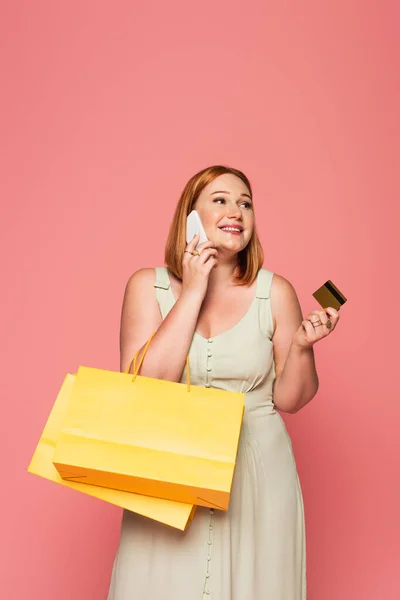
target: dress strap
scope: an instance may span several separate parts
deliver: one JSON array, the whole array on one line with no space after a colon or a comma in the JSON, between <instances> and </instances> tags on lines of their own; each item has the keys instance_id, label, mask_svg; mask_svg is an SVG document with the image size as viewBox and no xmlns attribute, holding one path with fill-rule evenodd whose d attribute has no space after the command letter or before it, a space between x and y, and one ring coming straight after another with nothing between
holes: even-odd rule
<instances>
[{"instance_id":1,"label":"dress strap","mask_svg":"<svg viewBox=\"0 0 400 600\"><path fill-rule=\"evenodd\" d=\"M271 283L272 285L273 272L269 271L265 269L260 269L258 275L256 295L259 298L270 298Z\"/></svg>"},{"instance_id":2,"label":"dress strap","mask_svg":"<svg viewBox=\"0 0 400 600\"><path fill-rule=\"evenodd\" d=\"M156 280L154 284L154 287L161 288L166 290L170 288L170 282L168 274L167 269L166 267L155 267L156 275Z\"/></svg>"},{"instance_id":3,"label":"dress strap","mask_svg":"<svg viewBox=\"0 0 400 600\"><path fill-rule=\"evenodd\" d=\"M165 318L173 306L175 302L171 289L171 285L168 273L167 267L163 266L164 267L155 267L156 279L153 285L156 289L156 295L157 301L159 305L161 314L163 319Z\"/></svg>"},{"instance_id":4,"label":"dress strap","mask_svg":"<svg viewBox=\"0 0 400 600\"><path fill-rule=\"evenodd\" d=\"M265 269L260 269L258 273L256 296L259 300L258 305L258 314L259 326L263 336L271 338L273 334L273 321L270 302L270 298L271 286L274 273Z\"/></svg>"}]
</instances>

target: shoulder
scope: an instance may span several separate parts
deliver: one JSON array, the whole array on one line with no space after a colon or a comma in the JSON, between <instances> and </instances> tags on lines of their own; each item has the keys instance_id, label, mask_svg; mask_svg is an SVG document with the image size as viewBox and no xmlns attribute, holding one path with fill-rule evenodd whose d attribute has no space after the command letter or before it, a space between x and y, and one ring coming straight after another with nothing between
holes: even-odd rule
<instances>
[{"instance_id":1,"label":"shoulder","mask_svg":"<svg viewBox=\"0 0 400 600\"><path fill-rule=\"evenodd\" d=\"M301 315L301 309L298 297L295 289L292 283L285 277L277 273L268 272L271 273L271 288L270 295L271 309L275 327L284 320L293 319L297 322Z\"/></svg>"},{"instance_id":2,"label":"shoulder","mask_svg":"<svg viewBox=\"0 0 400 600\"><path fill-rule=\"evenodd\" d=\"M270 272L272 280L271 283L271 299L273 295L278 298L282 299L282 295L286 297L296 294L295 289L291 282L286 278L278 273L274 273Z\"/></svg>"},{"instance_id":3,"label":"shoulder","mask_svg":"<svg viewBox=\"0 0 400 600\"><path fill-rule=\"evenodd\" d=\"M272 300L272 295L279 300L282 300L282 297L286 297L292 295L295 291L293 286L288 279L277 273L267 270L269 269L262 268L260 274L263 279L263 282L267 281L269 285L271 298Z\"/></svg>"},{"instance_id":4,"label":"shoulder","mask_svg":"<svg viewBox=\"0 0 400 600\"><path fill-rule=\"evenodd\" d=\"M126 284L122 305L122 325L130 327L134 324L136 328L150 319L153 327L155 321L159 320L160 312L154 285L156 281L156 273L155 268L143 268L134 272L129 278Z\"/></svg>"},{"instance_id":5,"label":"shoulder","mask_svg":"<svg viewBox=\"0 0 400 600\"><path fill-rule=\"evenodd\" d=\"M149 267L146 268L142 268L136 271L130 276L128 280L128 284L134 285L138 283L149 282L154 282L156 274L155 268Z\"/></svg>"},{"instance_id":6,"label":"shoulder","mask_svg":"<svg viewBox=\"0 0 400 600\"><path fill-rule=\"evenodd\" d=\"M129 278L126 284L125 295L129 297L139 295L140 297L147 296L151 293L154 294L153 290L156 279L156 272L155 268L148 267L150 268L142 268L134 272Z\"/></svg>"},{"instance_id":7,"label":"shoulder","mask_svg":"<svg viewBox=\"0 0 400 600\"><path fill-rule=\"evenodd\" d=\"M143 268L134 272L128 279L123 300L120 323L121 370L126 368L137 350L148 340L150 335L157 330L162 321L162 317L155 293L154 286L156 278L156 273L154 268Z\"/></svg>"}]
</instances>

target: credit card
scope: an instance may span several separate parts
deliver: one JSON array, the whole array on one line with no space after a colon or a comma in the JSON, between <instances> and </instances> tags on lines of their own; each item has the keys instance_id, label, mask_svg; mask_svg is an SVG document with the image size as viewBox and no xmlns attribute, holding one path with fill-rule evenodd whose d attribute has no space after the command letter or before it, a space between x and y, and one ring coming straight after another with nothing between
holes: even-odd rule
<instances>
[{"instance_id":1,"label":"credit card","mask_svg":"<svg viewBox=\"0 0 400 600\"><path fill-rule=\"evenodd\" d=\"M333 284L331 280L329 280L318 289L312 295L323 308L332 307L339 310L342 305L348 300L339 289Z\"/></svg>"}]
</instances>

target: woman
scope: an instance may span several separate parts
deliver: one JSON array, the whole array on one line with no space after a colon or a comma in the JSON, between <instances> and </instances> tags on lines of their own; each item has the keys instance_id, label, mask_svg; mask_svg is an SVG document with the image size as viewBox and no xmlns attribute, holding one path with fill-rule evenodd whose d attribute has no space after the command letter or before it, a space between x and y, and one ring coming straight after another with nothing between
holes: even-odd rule
<instances>
[{"instance_id":1,"label":"woman","mask_svg":"<svg viewBox=\"0 0 400 600\"><path fill-rule=\"evenodd\" d=\"M294 414L314 397L319 385L314 361L313 344L334 331L339 318L336 309L313 310L304 321L295 290L285 278L262 268L263 253L256 231L251 185L243 172L223 166L213 166L199 172L189 180L178 203L166 247L166 267L140 269L132 275L126 287L121 320L121 371L125 370L138 348L142 350L150 335L156 331L142 365L140 375L186 383L185 360L188 354L193 384L246 393L246 404L228 512L198 507L194 518L185 533L124 510L120 542L113 568L108 600L306 600L305 540L303 500L291 443L282 418L276 409ZM199 214L209 241L199 244L199 234L186 245L186 216L195 208Z\"/></svg>"}]
</instances>

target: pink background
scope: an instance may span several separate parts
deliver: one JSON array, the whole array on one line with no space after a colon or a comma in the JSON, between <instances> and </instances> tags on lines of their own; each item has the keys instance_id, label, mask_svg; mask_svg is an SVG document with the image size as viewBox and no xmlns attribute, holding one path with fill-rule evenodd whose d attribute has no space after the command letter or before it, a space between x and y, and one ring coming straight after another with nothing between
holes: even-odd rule
<instances>
[{"instance_id":1,"label":"pink background","mask_svg":"<svg viewBox=\"0 0 400 600\"><path fill-rule=\"evenodd\" d=\"M304 495L307 524L309 600L396 600L400 595L398 576L400 525L398 364L399 338L396 303L399 297L398 269L399 165L399 10L396 1L228 2L80 2L2 2L0 20L2 47L1 164L2 341L3 357L1 429L1 596L8 599L74 600L105 599L118 538L121 510L25 472L66 371L74 373L80 364L119 370L119 319L125 283L136 268L163 265L163 250L174 207L188 177L207 165L222 163L244 170L253 184L256 213L265 253L265 267L286 277L296 288L304 314L318 307L311 294L330 277L348 298L335 333L314 347L321 388L311 404L296 415L285 417L294 445Z\"/></svg>"}]
</instances>

